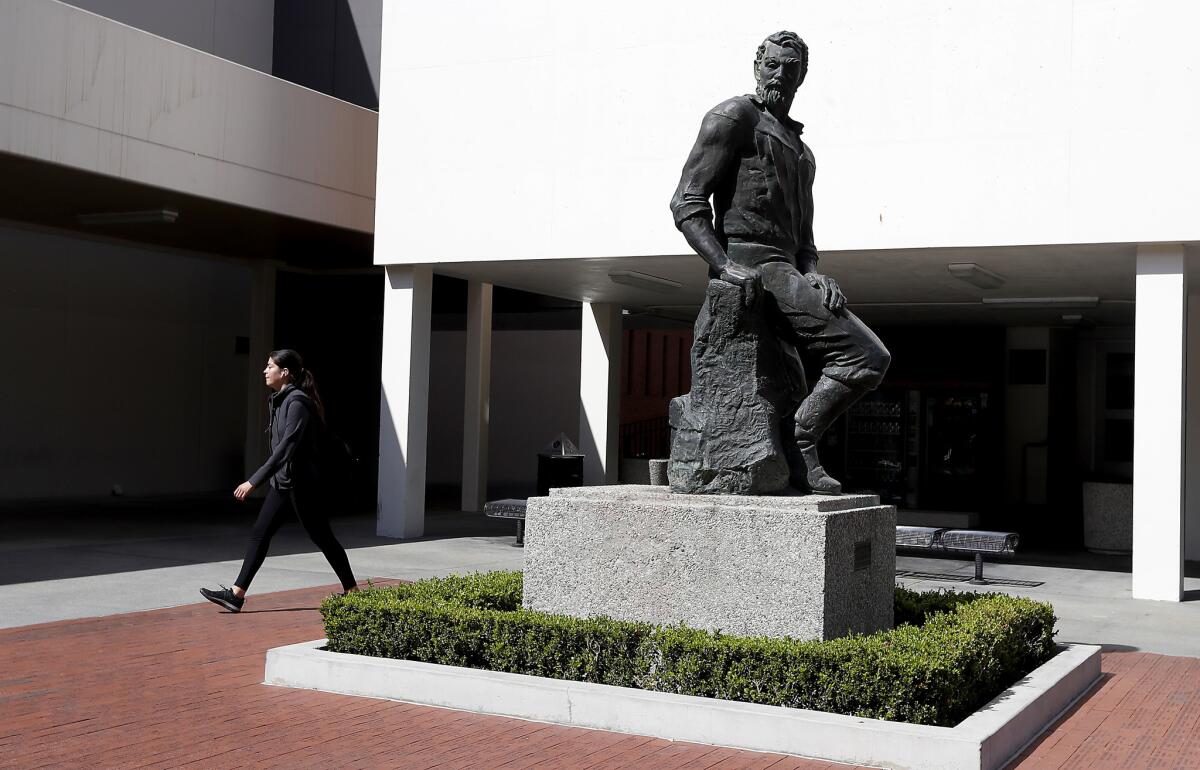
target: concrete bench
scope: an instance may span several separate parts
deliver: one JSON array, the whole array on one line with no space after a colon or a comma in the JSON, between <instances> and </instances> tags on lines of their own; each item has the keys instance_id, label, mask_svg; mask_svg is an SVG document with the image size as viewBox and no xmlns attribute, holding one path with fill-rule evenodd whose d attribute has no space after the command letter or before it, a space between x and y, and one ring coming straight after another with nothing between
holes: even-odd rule
<instances>
[{"instance_id":1,"label":"concrete bench","mask_svg":"<svg viewBox=\"0 0 1200 770\"><path fill-rule=\"evenodd\" d=\"M973 584L988 584L983 575L983 554L1012 555L1020 542L1018 533L978 530L907 526L896 526L896 547L903 548L974 554L975 562L975 575L969 582Z\"/></svg>"},{"instance_id":2,"label":"concrete bench","mask_svg":"<svg viewBox=\"0 0 1200 770\"><path fill-rule=\"evenodd\" d=\"M515 545L524 546L524 523L527 506L527 500L510 498L486 502L484 506L484 515L493 518L515 520L517 524L517 532Z\"/></svg>"}]
</instances>

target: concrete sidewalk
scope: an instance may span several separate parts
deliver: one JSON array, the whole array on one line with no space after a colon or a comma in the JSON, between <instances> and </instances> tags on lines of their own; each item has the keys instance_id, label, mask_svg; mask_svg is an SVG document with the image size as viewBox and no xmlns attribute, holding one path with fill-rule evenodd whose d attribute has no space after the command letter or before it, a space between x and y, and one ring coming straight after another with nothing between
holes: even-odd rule
<instances>
[{"instance_id":1,"label":"concrete sidewalk","mask_svg":"<svg viewBox=\"0 0 1200 770\"><path fill-rule=\"evenodd\" d=\"M964 582L974 575L974 562L961 559L897 557L898 570L898 584L919 591L942 588L1002 592L1048 602L1055 608L1057 641L1103 645L1109 650L1140 651L1200 658L1200 576L1185 579L1188 601L1176 603L1132 599L1128 558L1095 556L1071 551L1066 553L1024 553L1016 560L985 564L985 578L995 583L980 587ZM959 576L960 583L932 578L928 574Z\"/></svg>"},{"instance_id":2,"label":"concrete sidewalk","mask_svg":"<svg viewBox=\"0 0 1200 770\"><path fill-rule=\"evenodd\" d=\"M257 508L218 501L168 501L36 509L24 517L9 508L4 513L8 535L0 544L0 628L185 605L199 601L198 588L233 584ZM474 513L434 512L427 517L426 538L404 542L375 536L375 516L336 517L332 526L348 553L352 568L361 581L370 576L410 580L453 573L523 568L522 550L514 545L514 523L494 521ZM252 605L254 594L324 585L334 580L331 568L297 523L286 524L272 541L269 555L254 581L247 607Z\"/></svg>"},{"instance_id":3,"label":"concrete sidewalk","mask_svg":"<svg viewBox=\"0 0 1200 770\"><path fill-rule=\"evenodd\" d=\"M199 587L234 581L255 510L221 500L127 502L3 512L7 536L0 545L0 628L189 604L197 601ZM968 560L899 556L897 583L918 590L940 589L1000 591L1047 601L1055 607L1059 641L1103 644L1109 649L1200 657L1200 600L1175 603L1132 600L1127 558L1094 556L1080 552L1022 554L1015 560L986 564L985 576L998 582L981 588L964 583L973 574L974 564ZM375 536L373 515L336 518L333 527L346 547L356 575L411 579L454 573L523 568L523 550L513 546L513 523L488 520L480 514L448 511L428 515L425 539L404 542ZM326 585L334 580L331 570L297 524L285 526L272 544L271 553L255 581L248 607L257 593ZM1187 578L1188 597L1200 597L1200 577Z\"/></svg>"}]
</instances>

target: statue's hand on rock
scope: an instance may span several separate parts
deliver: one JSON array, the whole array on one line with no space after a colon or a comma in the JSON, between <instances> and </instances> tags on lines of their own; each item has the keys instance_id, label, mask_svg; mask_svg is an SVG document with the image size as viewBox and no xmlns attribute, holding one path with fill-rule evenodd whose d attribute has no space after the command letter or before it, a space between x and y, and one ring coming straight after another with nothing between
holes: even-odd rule
<instances>
[{"instance_id":1,"label":"statue's hand on rock","mask_svg":"<svg viewBox=\"0 0 1200 770\"><path fill-rule=\"evenodd\" d=\"M756 268L729 261L724 264L720 277L724 281L737 285L742 288L744 307L751 308L756 302L759 290L759 272Z\"/></svg>"},{"instance_id":2,"label":"statue's hand on rock","mask_svg":"<svg viewBox=\"0 0 1200 770\"><path fill-rule=\"evenodd\" d=\"M832 278L818 273L806 273L805 277L812 287L821 291L823 304L827 309L836 314L841 312L846 304L846 298L836 281Z\"/></svg>"}]
</instances>

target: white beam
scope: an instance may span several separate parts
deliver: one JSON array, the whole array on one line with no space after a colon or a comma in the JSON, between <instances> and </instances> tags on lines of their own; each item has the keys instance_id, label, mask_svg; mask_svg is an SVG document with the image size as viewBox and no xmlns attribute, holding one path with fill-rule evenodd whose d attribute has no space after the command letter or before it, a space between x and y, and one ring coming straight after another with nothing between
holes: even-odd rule
<instances>
[{"instance_id":1,"label":"white beam","mask_svg":"<svg viewBox=\"0 0 1200 770\"><path fill-rule=\"evenodd\" d=\"M432 280L432 272L425 266L388 266L386 270L382 354L377 533L382 536L405 538L421 537L424 531Z\"/></svg>"},{"instance_id":2,"label":"white beam","mask_svg":"<svg viewBox=\"0 0 1200 770\"><path fill-rule=\"evenodd\" d=\"M1183 542L1185 435L1185 387L1187 274L1184 250L1181 244L1139 246L1137 252L1135 358L1133 535L1132 594L1134 598L1180 601L1183 587Z\"/></svg>"},{"instance_id":3,"label":"white beam","mask_svg":"<svg viewBox=\"0 0 1200 770\"><path fill-rule=\"evenodd\" d=\"M584 454L584 485L599 485L617 482L620 393L619 382L621 359L622 323L621 307L613 304L585 302L582 309L580 383L580 449Z\"/></svg>"},{"instance_id":4,"label":"white beam","mask_svg":"<svg viewBox=\"0 0 1200 770\"><path fill-rule=\"evenodd\" d=\"M250 262L251 286L248 358L246 380L246 431L244 445L244 464L245 478L249 478L264 462L268 453L268 439L265 429L268 423L267 391L262 374L268 355L273 350L277 268L279 263L263 260Z\"/></svg>"},{"instance_id":5,"label":"white beam","mask_svg":"<svg viewBox=\"0 0 1200 770\"><path fill-rule=\"evenodd\" d=\"M492 316L492 284L469 280L468 285L464 404L461 507L465 511L478 511L482 509L487 492Z\"/></svg>"}]
</instances>

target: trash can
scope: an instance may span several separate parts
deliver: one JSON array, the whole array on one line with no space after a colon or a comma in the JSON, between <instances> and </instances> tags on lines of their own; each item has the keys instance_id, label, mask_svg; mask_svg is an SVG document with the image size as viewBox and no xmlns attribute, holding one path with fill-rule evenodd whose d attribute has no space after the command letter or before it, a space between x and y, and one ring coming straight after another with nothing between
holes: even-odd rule
<instances>
[{"instance_id":1,"label":"trash can","mask_svg":"<svg viewBox=\"0 0 1200 770\"><path fill-rule=\"evenodd\" d=\"M578 487L583 485L583 462L584 456L564 433L560 434L538 453L537 480L537 496L548 496L550 488L571 487Z\"/></svg>"}]
</instances>

